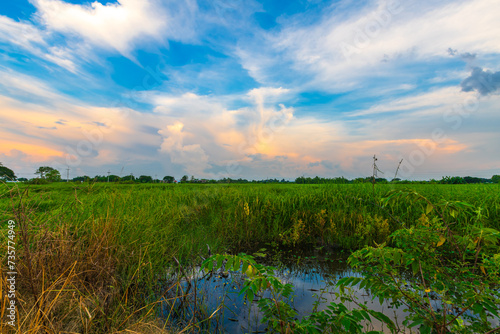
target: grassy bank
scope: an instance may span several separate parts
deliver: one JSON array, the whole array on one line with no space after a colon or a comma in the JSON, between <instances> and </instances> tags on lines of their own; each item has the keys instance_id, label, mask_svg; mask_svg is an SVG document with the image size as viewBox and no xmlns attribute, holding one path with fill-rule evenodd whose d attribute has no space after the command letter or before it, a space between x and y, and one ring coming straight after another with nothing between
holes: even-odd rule
<instances>
[{"instance_id":1,"label":"grassy bank","mask_svg":"<svg viewBox=\"0 0 500 334\"><path fill-rule=\"evenodd\" d=\"M174 264L174 257L184 264L200 263L200 256L207 256L207 243L214 252L245 250L263 242L290 245L310 243L353 249L386 241L389 235L403 225L408 227L419 223L423 208L403 202L385 209L380 206L380 196L395 188L404 188L397 185L377 185L374 193L371 184L335 185L256 184L236 185L152 184L144 185L55 183L37 186L0 185L0 220L2 224L2 249L7 249L7 220L16 222L17 290L19 331L56 333L61 331L91 333L116 332L128 329L156 332L161 325L154 321L155 300L148 300L165 271ZM433 201L448 200L465 201L475 206L479 212L474 216L485 226L500 229L500 193L498 185L415 185L411 187ZM2 289L6 289L6 250L3 254ZM458 213L454 227L470 223ZM9 328L2 315L2 331ZM8 302L3 298L2 311Z\"/></svg>"}]
</instances>

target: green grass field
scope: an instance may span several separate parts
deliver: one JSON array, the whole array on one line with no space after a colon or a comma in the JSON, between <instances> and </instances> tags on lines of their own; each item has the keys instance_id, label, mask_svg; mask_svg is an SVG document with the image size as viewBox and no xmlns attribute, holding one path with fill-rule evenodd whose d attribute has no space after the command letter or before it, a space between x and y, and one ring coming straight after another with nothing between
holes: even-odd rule
<instances>
[{"instance_id":1,"label":"green grass field","mask_svg":"<svg viewBox=\"0 0 500 334\"><path fill-rule=\"evenodd\" d=\"M376 185L374 193L371 184L325 185L271 184L214 185L176 184L149 184L145 185L52 183L47 185L30 186L13 184L0 184L0 210L2 234L2 249L7 249L7 220L16 222L18 289L20 333L37 332L57 333L61 331L87 333L119 332L124 330L159 331L154 312L154 301L144 297L153 290L168 268L175 265L174 256L184 265L200 263L200 256L207 256L207 243L214 252L235 252L253 249L264 243L291 245L320 244L352 250L389 241L389 235L403 226L410 227L419 223L425 208L419 203L412 204L402 201L390 207L381 207L380 198L389 191L406 187L402 185ZM480 185L410 185L413 189L435 203L442 200L467 202L476 208L472 218L485 227L500 229L500 186L495 184ZM456 229L470 224L471 216L458 214L454 219ZM2 275L2 289L6 288L5 268ZM2 316L2 332L8 328Z\"/></svg>"}]
</instances>

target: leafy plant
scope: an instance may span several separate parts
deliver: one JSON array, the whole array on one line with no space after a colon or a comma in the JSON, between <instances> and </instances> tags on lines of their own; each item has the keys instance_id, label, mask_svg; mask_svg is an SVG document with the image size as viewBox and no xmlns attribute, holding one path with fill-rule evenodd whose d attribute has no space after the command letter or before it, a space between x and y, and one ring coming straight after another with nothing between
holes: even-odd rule
<instances>
[{"instance_id":1,"label":"leafy plant","mask_svg":"<svg viewBox=\"0 0 500 334\"><path fill-rule=\"evenodd\" d=\"M409 314L403 323L410 328L420 325L420 333L447 333L451 331L463 333L487 333L500 329L491 327L488 317L499 317L500 303L499 280L500 276L499 231L481 226L480 212L467 203L442 201L435 204L413 190L398 190L390 193L383 199L384 205L393 205L399 201L409 201L413 205L421 205L423 212L416 226L397 230L391 236L394 247L387 247L385 243L374 247L366 247L352 254L349 259L349 264L364 274L364 278L358 283L360 288L369 289L379 301L390 300L394 306L407 306ZM455 218L461 215L467 217L470 224L453 230ZM348 286L359 282L353 281L344 281L343 285Z\"/></svg>"},{"instance_id":2,"label":"leafy plant","mask_svg":"<svg viewBox=\"0 0 500 334\"><path fill-rule=\"evenodd\" d=\"M257 295L258 296L265 291L269 291L271 296L259 298L257 302L258 306L263 313L263 317L262 322L268 324L270 330L277 331L284 333L290 331L293 319L297 314L286 301L292 299L293 286L290 284L284 284L275 275L276 268L269 266L265 266L256 262L254 256L242 253L238 255L220 254L212 256L203 262L201 268L207 271L218 270L224 266L226 271L240 271L246 274L248 278L240 291L240 295L244 295L251 304ZM254 255L263 256L265 254L257 253Z\"/></svg>"},{"instance_id":3,"label":"leafy plant","mask_svg":"<svg viewBox=\"0 0 500 334\"><path fill-rule=\"evenodd\" d=\"M227 271L239 271L246 274L247 278L243 287L240 291L240 295L244 295L252 303L257 296L261 296L256 302L263 315L261 322L268 324L267 332L292 333L322 333L326 332L339 333L363 333L363 321L371 321L372 317L377 319L386 324L390 329L395 330L393 322L386 316L380 312L368 309L365 305L359 304L360 309L348 310L346 306L341 303L332 302L327 306L326 310L313 312L300 320L296 320L297 312L289 305L293 300L293 285L283 283L275 276L276 268L256 263L254 256L242 253L238 255L221 254L214 255L202 263L201 269L209 272L223 268ZM345 286L351 284L355 285L360 282L362 278L346 278L336 283L342 289L341 301L349 300L354 301L352 297L345 293ZM269 291L269 297L263 297L265 291ZM257 257L265 254L256 253ZM373 331L369 333L379 333Z\"/></svg>"}]
</instances>

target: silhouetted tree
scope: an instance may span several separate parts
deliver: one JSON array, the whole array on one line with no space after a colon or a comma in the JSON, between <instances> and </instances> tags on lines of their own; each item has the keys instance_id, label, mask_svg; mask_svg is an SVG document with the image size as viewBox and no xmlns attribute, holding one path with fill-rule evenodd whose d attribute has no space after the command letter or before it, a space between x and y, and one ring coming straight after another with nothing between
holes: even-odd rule
<instances>
[{"instance_id":1,"label":"silhouetted tree","mask_svg":"<svg viewBox=\"0 0 500 334\"><path fill-rule=\"evenodd\" d=\"M45 177L48 181L53 182L57 182L61 181L61 176L59 171L55 169L53 169L49 171L45 174Z\"/></svg>"},{"instance_id":2,"label":"silhouetted tree","mask_svg":"<svg viewBox=\"0 0 500 334\"><path fill-rule=\"evenodd\" d=\"M167 183L173 183L175 180L176 179L172 176L166 176L163 178L163 182L164 181Z\"/></svg>"},{"instance_id":3,"label":"silhouetted tree","mask_svg":"<svg viewBox=\"0 0 500 334\"><path fill-rule=\"evenodd\" d=\"M47 173L48 173L54 170L54 168L47 166L41 166L35 172L35 174L37 174L41 176L39 177L43 179L46 178Z\"/></svg>"},{"instance_id":4,"label":"silhouetted tree","mask_svg":"<svg viewBox=\"0 0 500 334\"><path fill-rule=\"evenodd\" d=\"M465 184L465 182L464 178L456 176L455 177L445 176L447 177L443 177L439 182L439 183L444 184Z\"/></svg>"},{"instance_id":5,"label":"silhouetted tree","mask_svg":"<svg viewBox=\"0 0 500 334\"><path fill-rule=\"evenodd\" d=\"M132 175L127 175L123 177L122 176L121 181L135 181L135 177Z\"/></svg>"},{"instance_id":6,"label":"silhouetted tree","mask_svg":"<svg viewBox=\"0 0 500 334\"><path fill-rule=\"evenodd\" d=\"M109 175L109 182L115 182L120 181L120 177L116 175Z\"/></svg>"},{"instance_id":7,"label":"silhouetted tree","mask_svg":"<svg viewBox=\"0 0 500 334\"><path fill-rule=\"evenodd\" d=\"M51 167L47 166L40 166L34 173L40 175L40 178L52 182L57 182L61 181L61 176L59 171Z\"/></svg>"},{"instance_id":8,"label":"silhouetted tree","mask_svg":"<svg viewBox=\"0 0 500 334\"><path fill-rule=\"evenodd\" d=\"M7 181L7 180L12 181L16 180L17 178L15 175L14 171L7 167L3 166L2 162L1 164L0 162L0 180Z\"/></svg>"},{"instance_id":9,"label":"silhouetted tree","mask_svg":"<svg viewBox=\"0 0 500 334\"><path fill-rule=\"evenodd\" d=\"M141 175L138 180L141 183L151 183L153 182L153 178L151 176Z\"/></svg>"}]
</instances>

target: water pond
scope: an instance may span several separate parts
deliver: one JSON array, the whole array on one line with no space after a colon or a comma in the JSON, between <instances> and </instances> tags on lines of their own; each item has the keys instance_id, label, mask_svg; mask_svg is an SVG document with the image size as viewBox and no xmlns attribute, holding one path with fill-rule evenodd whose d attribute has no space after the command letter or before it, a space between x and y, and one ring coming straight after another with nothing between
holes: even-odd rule
<instances>
[{"instance_id":1,"label":"water pond","mask_svg":"<svg viewBox=\"0 0 500 334\"><path fill-rule=\"evenodd\" d=\"M261 323L262 316L256 304L258 299L266 296L257 296L251 304L239 294L246 276L238 272L216 272L207 274L198 268L183 268L176 273L178 284L169 286L167 292L163 292L165 302L161 305L161 317L180 328L190 327L190 332L201 333L266 333L266 324ZM339 302L335 294L337 290L333 285L336 280L348 276L360 276L348 267L347 260L348 254L344 252L311 247L306 249L286 248L265 252L269 255L259 261L267 265L271 265L277 268L276 275L285 283L291 283L295 287L293 300L291 304L298 313L299 318L310 313L319 300L318 310L325 309L330 302L334 301ZM401 333L410 333L410 329L405 329L401 324L405 317L404 308L394 309L386 302L381 304L377 300L373 300L368 291L362 290L353 291L361 303L365 303L371 309L382 312L400 325ZM390 332L379 322L375 320L370 324L365 324L367 329ZM348 308L356 307L347 303Z\"/></svg>"}]
</instances>

